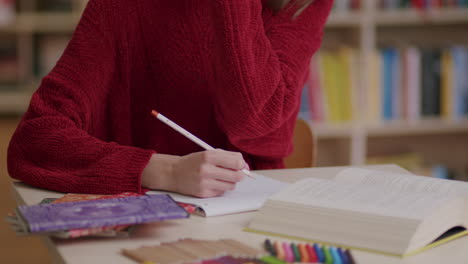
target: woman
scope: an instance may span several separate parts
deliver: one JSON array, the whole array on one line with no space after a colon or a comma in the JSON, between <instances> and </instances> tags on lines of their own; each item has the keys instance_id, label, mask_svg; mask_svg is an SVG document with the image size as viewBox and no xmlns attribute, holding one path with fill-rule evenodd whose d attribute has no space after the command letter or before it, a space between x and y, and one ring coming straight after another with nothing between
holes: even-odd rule
<instances>
[{"instance_id":1,"label":"woman","mask_svg":"<svg viewBox=\"0 0 468 264\"><path fill-rule=\"evenodd\" d=\"M249 164L252 169L271 169L284 167L282 159L292 151L291 140L299 105L300 91L304 83L310 58L320 45L323 28L332 5L332 0L295 0L283 2L263 0L140 0L131 2L114 0L90 0L70 43L54 69L43 79L11 141L8 153L8 168L11 176L37 187L64 192L109 194L129 191L144 192L146 188L167 190L200 197L216 196L232 189L243 176L240 170ZM205 151L150 115L154 108L211 145L225 150Z\"/></svg>"}]
</instances>

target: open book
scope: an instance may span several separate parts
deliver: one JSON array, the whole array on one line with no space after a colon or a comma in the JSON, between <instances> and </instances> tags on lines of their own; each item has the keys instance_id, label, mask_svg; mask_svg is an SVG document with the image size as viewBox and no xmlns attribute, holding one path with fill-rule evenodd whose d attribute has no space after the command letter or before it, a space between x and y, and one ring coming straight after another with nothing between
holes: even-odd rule
<instances>
[{"instance_id":1,"label":"open book","mask_svg":"<svg viewBox=\"0 0 468 264\"><path fill-rule=\"evenodd\" d=\"M403 256L413 254L467 234L466 227L468 223L468 183L404 174L396 174L356 168L349 168L339 172L333 180L310 178L298 181L268 199L245 230L260 233L301 239L335 245Z\"/></svg>"},{"instance_id":2,"label":"open book","mask_svg":"<svg viewBox=\"0 0 468 264\"><path fill-rule=\"evenodd\" d=\"M255 173L255 178L246 177L240 182L236 184L235 190L226 192L222 196L210 198L197 198L170 192L156 191L151 191L146 194L159 194L163 193L168 194L176 201L193 205L196 207L196 214L207 217L252 211L260 209L264 202L272 195L285 188L288 184Z\"/></svg>"}]
</instances>

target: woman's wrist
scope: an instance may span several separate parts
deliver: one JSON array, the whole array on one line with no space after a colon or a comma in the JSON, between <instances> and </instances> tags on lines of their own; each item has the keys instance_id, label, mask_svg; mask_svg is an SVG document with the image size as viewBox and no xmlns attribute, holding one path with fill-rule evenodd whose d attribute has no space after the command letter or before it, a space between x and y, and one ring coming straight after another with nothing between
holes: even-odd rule
<instances>
[{"instance_id":1,"label":"woman's wrist","mask_svg":"<svg viewBox=\"0 0 468 264\"><path fill-rule=\"evenodd\" d=\"M176 186L175 177L173 177L174 164L177 162L180 157L178 156L162 154L153 154L148 164L143 171L141 178L142 186L147 188L154 189L170 191L176 191Z\"/></svg>"}]
</instances>

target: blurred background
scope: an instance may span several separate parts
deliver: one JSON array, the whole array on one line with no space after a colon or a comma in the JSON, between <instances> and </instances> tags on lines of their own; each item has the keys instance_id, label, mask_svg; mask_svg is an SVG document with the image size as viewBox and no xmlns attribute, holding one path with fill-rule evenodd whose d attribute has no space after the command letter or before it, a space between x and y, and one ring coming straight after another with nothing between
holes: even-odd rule
<instances>
[{"instance_id":1,"label":"blurred background","mask_svg":"<svg viewBox=\"0 0 468 264\"><path fill-rule=\"evenodd\" d=\"M314 57L310 66L310 77L303 91L300 118L307 120L313 131L317 148L317 166L358 165L378 163L396 163L415 173L433 177L467 180L468 176L468 0L335 0L335 6L326 27L322 48ZM0 217L14 210L15 204L9 185L10 181L6 169L6 147L19 119L27 108L31 94L38 86L42 77L52 69L67 44L85 5L87 0L0 0ZM6 225L4 221L0 221L0 263L52 263L45 247L37 237L17 237Z\"/></svg>"}]
</instances>

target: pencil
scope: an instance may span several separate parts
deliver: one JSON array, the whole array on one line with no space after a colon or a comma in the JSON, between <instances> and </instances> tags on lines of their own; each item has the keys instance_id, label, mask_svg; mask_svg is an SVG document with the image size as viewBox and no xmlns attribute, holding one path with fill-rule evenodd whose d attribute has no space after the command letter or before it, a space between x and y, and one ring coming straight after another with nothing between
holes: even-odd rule
<instances>
[{"instance_id":1,"label":"pencil","mask_svg":"<svg viewBox=\"0 0 468 264\"><path fill-rule=\"evenodd\" d=\"M198 145L206 150L214 150L214 148L191 133L175 123L160 113L155 110L152 110L151 114L158 119L175 130L183 135ZM244 168L241 171L248 176L254 178L253 173L252 173L248 170Z\"/></svg>"}]
</instances>

